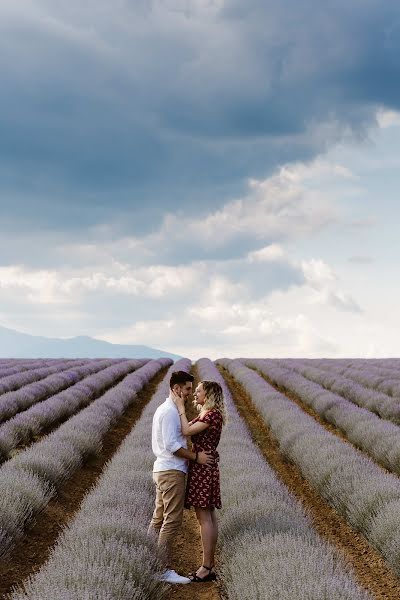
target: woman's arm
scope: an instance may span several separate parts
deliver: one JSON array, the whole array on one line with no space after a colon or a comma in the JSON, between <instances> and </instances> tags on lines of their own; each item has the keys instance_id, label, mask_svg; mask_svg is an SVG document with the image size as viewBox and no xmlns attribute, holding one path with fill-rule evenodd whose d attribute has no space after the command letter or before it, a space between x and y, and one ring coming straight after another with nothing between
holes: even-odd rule
<instances>
[{"instance_id":1,"label":"woman's arm","mask_svg":"<svg viewBox=\"0 0 400 600\"><path fill-rule=\"evenodd\" d=\"M193 423L191 422L189 423L186 416L184 407L178 407L180 417L181 425L183 435L192 435L203 431L209 427L209 423L199 422Z\"/></svg>"},{"instance_id":2,"label":"woman's arm","mask_svg":"<svg viewBox=\"0 0 400 600\"><path fill-rule=\"evenodd\" d=\"M185 409L185 404L183 399L178 395L174 393L173 395L175 400L174 399L180 417L182 434L187 436L188 435L192 435L201 432L209 427L209 423L201 422L192 423L187 420Z\"/></svg>"}]
</instances>

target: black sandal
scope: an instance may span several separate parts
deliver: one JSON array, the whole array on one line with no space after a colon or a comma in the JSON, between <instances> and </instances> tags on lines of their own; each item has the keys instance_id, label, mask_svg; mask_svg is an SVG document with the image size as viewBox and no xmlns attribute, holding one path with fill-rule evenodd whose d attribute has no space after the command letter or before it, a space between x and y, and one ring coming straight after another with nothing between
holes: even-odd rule
<instances>
[{"instance_id":1,"label":"black sandal","mask_svg":"<svg viewBox=\"0 0 400 600\"><path fill-rule=\"evenodd\" d=\"M199 577L195 572L194 574L190 573L188 576L192 583L193 582L204 582L215 581L217 577L215 573L211 573L213 567L208 567L204 565L201 566L209 571L209 574L204 577Z\"/></svg>"}]
</instances>

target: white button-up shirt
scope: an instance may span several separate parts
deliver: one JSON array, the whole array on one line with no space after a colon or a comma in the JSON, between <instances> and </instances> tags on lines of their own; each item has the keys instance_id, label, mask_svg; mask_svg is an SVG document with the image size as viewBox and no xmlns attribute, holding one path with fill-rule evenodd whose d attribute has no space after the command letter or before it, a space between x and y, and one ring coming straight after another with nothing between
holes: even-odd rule
<instances>
[{"instance_id":1,"label":"white button-up shirt","mask_svg":"<svg viewBox=\"0 0 400 600\"><path fill-rule=\"evenodd\" d=\"M188 473L188 459L179 457L173 455L179 448L187 448L187 439L182 433L180 419L178 410L172 399L169 396L156 410L153 417L152 428L152 448L156 458L153 468L153 472L169 470L178 470Z\"/></svg>"}]
</instances>

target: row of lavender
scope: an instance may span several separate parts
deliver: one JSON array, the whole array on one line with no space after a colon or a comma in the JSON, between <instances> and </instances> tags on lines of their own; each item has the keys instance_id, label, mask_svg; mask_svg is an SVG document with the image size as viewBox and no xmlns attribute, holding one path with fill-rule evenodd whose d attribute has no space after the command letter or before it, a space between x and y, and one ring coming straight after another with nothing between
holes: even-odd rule
<instances>
[{"instance_id":1,"label":"row of lavender","mask_svg":"<svg viewBox=\"0 0 400 600\"><path fill-rule=\"evenodd\" d=\"M225 507L222 512L221 531L223 557L222 572L231 600L248 600L258 597L304 600L313 594L340 600L367 600L371 597L355 583L349 570L334 549L318 538L300 504L277 479L253 443L233 404L223 380L211 361L204 359L198 362L199 373L202 378L218 380L224 385L229 411L229 423L220 444L225 476L222 482ZM45 566L12 595L13 600L49 600L55 597L67 600L87 599L106 600L117 598L121 600L161 598L166 588L153 577L160 567L156 557L156 539L147 532L154 501L154 486L151 477L153 459L149 435L154 411L167 395L170 370L180 369L190 370L190 361L184 359L173 365L135 427L123 442L94 488L86 497L79 512L59 538ZM245 499L242 492L244 485L248 493ZM238 461L246 470L238 469Z\"/></svg>"},{"instance_id":2,"label":"row of lavender","mask_svg":"<svg viewBox=\"0 0 400 600\"><path fill-rule=\"evenodd\" d=\"M4 421L21 411L38 402L70 386L79 381L88 375L113 364L118 364L119 361L111 360L94 360L88 363L71 365L70 362L60 364L58 368L49 374L37 378L27 382L23 382L14 389L0 395L0 421Z\"/></svg>"},{"instance_id":3,"label":"row of lavender","mask_svg":"<svg viewBox=\"0 0 400 600\"><path fill-rule=\"evenodd\" d=\"M370 375L371 368L368 370L361 371L360 381L358 383L354 378L354 371L352 370L349 375L344 376L337 371L335 366L327 368L312 367L304 364L302 361L296 362L285 360L276 359L272 360L267 360L269 364L290 369L301 374L310 380L323 386L323 387L341 395L350 401L377 414L381 417L400 424L400 405L399 398L373 388L372 381L375 380L375 375ZM400 391L400 380L396 380L396 384ZM392 391L395 391L393 384ZM356 370L359 375L360 371ZM385 377L382 373L381 377Z\"/></svg>"},{"instance_id":4,"label":"row of lavender","mask_svg":"<svg viewBox=\"0 0 400 600\"><path fill-rule=\"evenodd\" d=\"M0 363L0 379L11 375L30 370L54 366L65 362L65 359L54 359L50 360L44 359L39 359L41 360L29 361L21 360L17 363L6 364ZM83 360L76 360L76 364L83 364ZM72 362L71 360L68 362Z\"/></svg>"},{"instance_id":5,"label":"row of lavender","mask_svg":"<svg viewBox=\"0 0 400 600\"><path fill-rule=\"evenodd\" d=\"M124 376L145 364L148 359L136 359L119 362L108 360L99 360L64 372L51 375L42 381L33 383L14 392L10 392L0 398L0 413L3 419L15 415L0 427L0 463L8 458L12 450L23 444L27 444L34 436L39 434L45 429L66 419L91 402L100 394Z\"/></svg>"},{"instance_id":6,"label":"row of lavender","mask_svg":"<svg viewBox=\"0 0 400 600\"><path fill-rule=\"evenodd\" d=\"M359 383L367 387L387 394L396 398L400 398L400 365L395 369L377 365L370 359L363 360L354 365L349 365L333 362L328 362L324 359L285 359L286 366L299 364L318 368L332 373L336 373Z\"/></svg>"},{"instance_id":7,"label":"row of lavender","mask_svg":"<svg viewBox=\"0 0 400 600\"><path fill-rule=\"evenodd\" d=\"M307 360L310 364L315 363L323 363L330 366L337 365L348 368L349 367L357 367L368 365L381 368L398 371L400 368L400 358L375 359L369 358L368 359L362 358L345 359L335 358L324 358L320 359L285 359L294 361L299 360Z\"/></svg>"},{"instance_id":8,"label":"row of lavender","mask_svg":"<svg viewBox=\"0 0 400 600\"><path fill-rule=\"evenodd\" d=\"M95 455L101 451L103 437L118 418L136 399L138 391L163 367L172 363L168 358L150 361L136 371L127 375L123 380L42 440L21 452L0 467L0 555L5 555L22 535L25 527L48 503L62 483L72 475L90 455Z\"/></svg>"},{"instance_id":9,"label":"row of lavender","mask_svg":"<svg viewBox=\"0 0 400 600\"><path fill-rule=\"evenodd\" d=\"M284 395L278 392L253 370L248 368L238 360L221 359L219 362L243 385L279 443L281 451L298 467L303 476L350 524L355 530L360 531L383 556L399 576L400 574L400 554L398 542L400 535L400 482L398 477L386 472L373 461L348 443L343 441L320 425Z\"/></svg>"},{"instance_id":10,"label":"row of lavender","mask_svg":"<svg viewBox=\"0 0 400 600\"><path fill-rule=\"evenodd\" d=\"M13 600L52 600L57 597L66 600L108 600L113 597L122 600L161 598L167 586L156 580L154 576L161 567L157 559L157 546L155 537L147 534L154 503L154 485L152 478L153 455L149 435L153 415L156 408L168 395L171 370L191 370L191 361L183 359L171 366L151 400L144 409L140 418L107 465L96 485L86 496L76 516L63 531L52 550L49 559L39 572L24 583L23 587L12 594Z\"/></svg>"},{"instance_id":11,"label":"row of lavender","mask_svg":"<svg viewBox=\"0 0 400 600\"><path fill-rule=\"evenodd\" d=\"M8 392L16 390L30 383L41 380L48 376L73 367L86 364L87 360L78 361L74 360L61 360L49 365L40 365L32 369L29 369L25 371L18 371L10 375L4 377L0 379L0 394L2 395Z\"/></svg>"},{"instance_id":12,"label":"row of lavender","mask_svg":"<svg viewBox=\"0 0 400 600\"><path fill-rule=\"evenodd\" d=\"M322 419L338 428L352 444L366 453L390 471L400 475L400 428L393 423L383 420L368 410L355 405L343 397L328 390L324 387L309 380L294 370L283 367L273 360L251 359L242 360L243 364L256 369L261 373L267 376L273 383L283 387L293 393L305 404L313 409Z\"/></svg>"},{"instance_id":13,"label":"row of lavender","mask_svg":"<svg viewBox=\"0 0 400 600\"><path fill-rule=\"evenodd\" d=\"M254 443L243 421L236 410L230 393L223 378L213 363L207 359L201 359L197 364L200 378L219 381L223 387L228 413L228 424L222 435L219 447L222 467L221 478L221 492L224 504L220 521L220 569L225 589L230 600L251 600L255 598L297 600L306 600L310 598L328 598L335 600L370 598L369 594L358 586L351 570L345 563L336 548L326 543L314 530L311 518L302 505L279 480Z\"/></svg>"}]
</instances>

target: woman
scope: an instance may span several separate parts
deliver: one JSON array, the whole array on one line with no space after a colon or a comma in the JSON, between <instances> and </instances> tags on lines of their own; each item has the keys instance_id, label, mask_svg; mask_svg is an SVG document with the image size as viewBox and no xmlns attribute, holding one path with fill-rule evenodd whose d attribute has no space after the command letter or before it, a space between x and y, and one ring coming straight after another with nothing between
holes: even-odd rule
<instances>
[{"instance_id":1,"label":"woman","mask_svg":"<svg viewBox=\"0 0 400 600\"><path fill-rule=\"evenodd\" d=\"M216 449L219 443L222 427L226 422L226 413L222 389L219 383L212 381L201 381L196 388L194 395L194 404L200 415L188 423L185 411L184 399L175 395L176 405L179 412L183 434L191 436L193 452L206 451L212 451L216 462L211 466L198 464L197 462L190 462L185 495L185 508L194 507L200 527L203 551L203 563L194 574L188 574L192 582L203 582L215 580L217 575L213 572L215 551L218 534L218 527L215 509L221 509L219 463L219 455Z\"/></svg>"}]
</instances>

